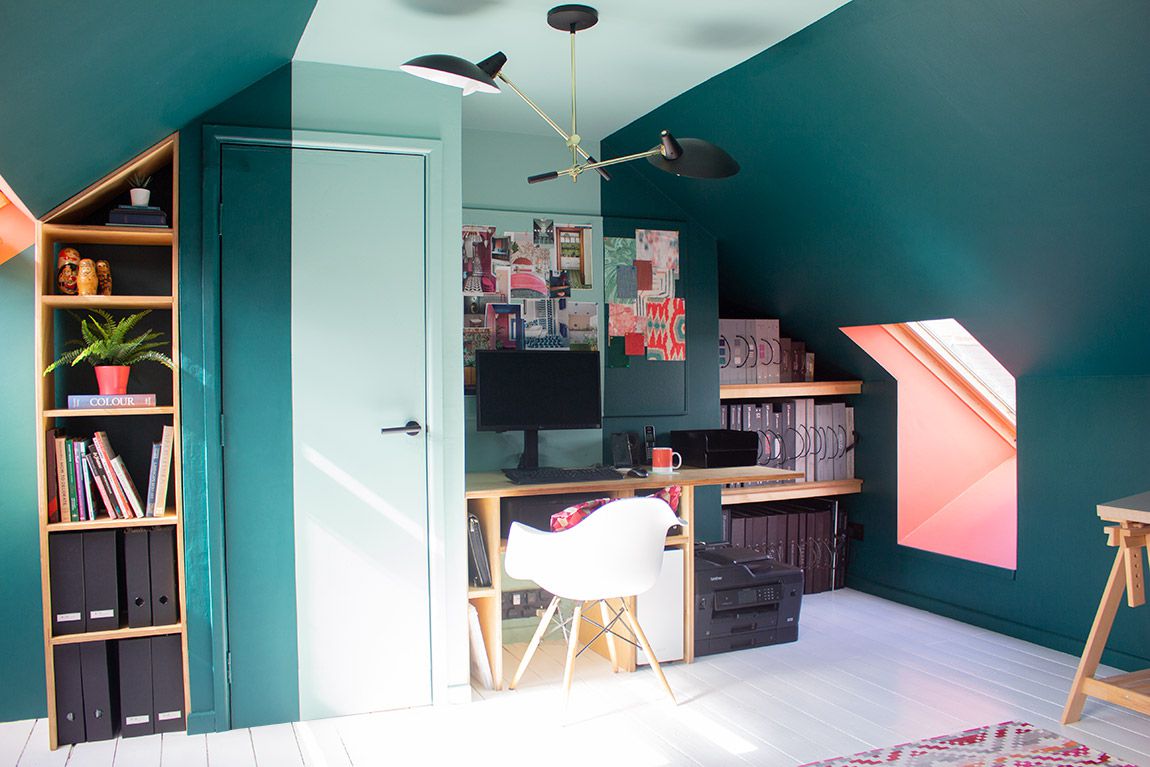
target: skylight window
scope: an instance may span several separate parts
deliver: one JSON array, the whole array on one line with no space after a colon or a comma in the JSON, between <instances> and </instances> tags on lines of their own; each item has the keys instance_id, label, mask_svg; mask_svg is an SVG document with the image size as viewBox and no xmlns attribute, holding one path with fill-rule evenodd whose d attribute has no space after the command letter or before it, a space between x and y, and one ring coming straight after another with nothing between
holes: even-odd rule
<instances>
[{"instance_id":1,"label":"skylight window","mask_svg":"<svg viewBox=\"0 0 1150 767\"><path fill-rule=\"evenodd\" d=\"M951 366L967 383L978 391L1012 423L1016 425L1016 409L1015 380L1008 370L972 335L955 319L941 319L905 323L908 328Z\"/></svg>"}]
</instances>

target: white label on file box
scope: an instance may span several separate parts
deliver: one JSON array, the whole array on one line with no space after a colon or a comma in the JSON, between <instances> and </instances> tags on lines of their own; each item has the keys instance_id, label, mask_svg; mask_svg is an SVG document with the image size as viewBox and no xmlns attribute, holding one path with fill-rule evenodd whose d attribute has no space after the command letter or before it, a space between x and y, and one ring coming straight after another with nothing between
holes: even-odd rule
<instances>
[{"instance_id":1,"label":"white label on file box","mask_svg":"<svg viewBox=\"0 0 1150 767\"><path fill-rule=\"evenodd\" d=\"M59 623L70 622L82 620L82 613L76 612L72 613L64 613L56 615L56 622Z\"/></svg>"},{"instance_id":2,"label":"white label on file box","mask_svg":"<svg viewBox=\"0 0 1150 767\"><path fill-rule=\"evenodd\" d=\"M182 710L174 710L176 711L158 712L157 715L157 721L165 721L179 719L182 717Z\"/></svg>"},{"instance_id":3,"label":"white label on file box","mask_svg":"<svg viewBox=\"0 0 1150 767\"><path fill-rule=\"evenodd\" d=\"M136 725L149 723L150 715L137 715L135 716L129 716L125 718L124 723L126 725Z\"/></svg>"},{"instance_id":4,"label":"white label on file box","mask_svg":"<svg viewBox=\"0 0 1150 767\"><path fill-rule=\"evenodd\" d=\"M101 610L91 611L89 615L90 619L110 618L115 616L115 609L107 609L105 610Z\"/></svg>"}]
</instances>

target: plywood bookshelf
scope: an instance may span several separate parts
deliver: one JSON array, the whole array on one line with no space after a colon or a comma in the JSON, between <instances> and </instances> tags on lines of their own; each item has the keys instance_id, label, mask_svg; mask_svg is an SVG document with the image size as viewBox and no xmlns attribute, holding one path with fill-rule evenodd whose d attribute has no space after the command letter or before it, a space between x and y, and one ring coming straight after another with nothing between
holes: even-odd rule
<instances>
[{"instance_id":1,"label":"plywood bookshelf","mask_svg":"<svg viewBox=\"0 0 1150 767\"><path fill-rule=\"evenodd\" d=\"M724 400L815 397L853 395L861 393L862 381L846 381L790 382L762 384L724 384L720 386L720 399Z\"/></svg>"},{"instance_id":2,"label":"plywood bookshelf","mask_svg":"<svg viewBox=\"0 0 1150 767\"><path fill-rule=\"evenodd\" d=\"M53 647L66 644L167 635L181 635L185 723L190 707L187 641L181 450L178 290L178 156L178 134L173 134L48 213L37 225L35 299L35 341L37 360L35 395L37 442L39 539L41 562L44 640L50 747L58 748ZM49 537L60 533L155 526L175 526L179 623L52 636ZM174 434L169 505L163 516L134 519L107 519L49 522L47 484L55 469L46 465L46 432L53 428L65 428L86 436L94 430L113 428L120 435L149 443L159 439L162 425L172 425ZM177 370L158 373L166 400L170 377L170 401L153 408L68 410L58 398L65 394L95 392L95 381L86 365L40 377L40 373L61 352L57 335L69 312L94 308L112 311L152 309L155 327L166 334ZM117 289L115 258L119 253L132 270L125 295L79 297L56 293L56 256L60 247L77 247L85 257L107 258L113 264L113 291ZM153 203L166 211L172 226L163 228L105 226L108 209L127 202L128 177L137 172L153 176ZM91 376L91 381L80 387L84 375ZM139 469L134 472L139 486Z\"/></svg>"},{"instance_id":3,"label":"plywood bookshelf","mask_svg":"<svg viewBox=\"0 0 1150 767\"><path fill-rule=\"evenodd\" d=\"M862 479L851 478L831 481L801 481L746 487L725 487L722 492L722 504L726 505L788 500L859 493L862 489ZM755 384L724 384L720 386L720 401L763 400L782 398L806 398L847 396L861 394L863 381L857 380L790 382Z\"/></svg>"}]
</instances>

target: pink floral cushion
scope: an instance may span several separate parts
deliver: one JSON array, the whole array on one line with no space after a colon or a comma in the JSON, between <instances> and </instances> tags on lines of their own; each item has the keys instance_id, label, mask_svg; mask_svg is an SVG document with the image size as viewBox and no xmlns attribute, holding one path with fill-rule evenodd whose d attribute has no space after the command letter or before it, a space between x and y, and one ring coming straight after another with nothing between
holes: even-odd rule
<instances>
[{"instance_id":1,"label":"pink floral cushion","mask_svg":"<svg viewBox=\"0 0 1150 767\"><path fill-rule=\"evenodd\" d=\"M599 498L579 503L550 516L550 526L553 533L572 528L585 519L597 509L616 499L612 498ZM677 512L681 496L681 486L668 486L648 496L662 499L670 506L673 512Z\"/></svg>"}]
</instances>

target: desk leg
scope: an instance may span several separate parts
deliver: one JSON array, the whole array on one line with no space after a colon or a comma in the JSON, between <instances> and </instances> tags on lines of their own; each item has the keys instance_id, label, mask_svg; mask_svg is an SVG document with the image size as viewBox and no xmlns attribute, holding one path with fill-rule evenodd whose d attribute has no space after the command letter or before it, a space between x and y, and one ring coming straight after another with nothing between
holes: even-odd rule
<instances>
[{"instance_id":1,"label":"desk leg","mask_svg":"<svg viewBox=\"0 0 1150 767\"><path fill-rule=\"evenodd\" d=\"M1071 687L1067 702L1061 720L1063 725L1079 721L1087 697L1084 688L1087 680L1092 679L1097 669L1126 587L1126 560L1130 549L1120 546L1079 665ZM1142 552L1136 551L1140 557Z\"/></svg>"},{"instance_id":2,"label":"desk leg","mask_svg":"<svg viewBox=\"0 0 1150 767\"><path fill-rule=\"evenodd\" d=\"M694 486L684 486L680 499L679 516L687 522L685 533L688 539L683 551L684 571L684 615L683 619L684 633L684 663L692 663L694 659L695 613L695 549L694 545L695 535L694 527L695 523L695 503Z\"/></svg>"}]
</instances>

